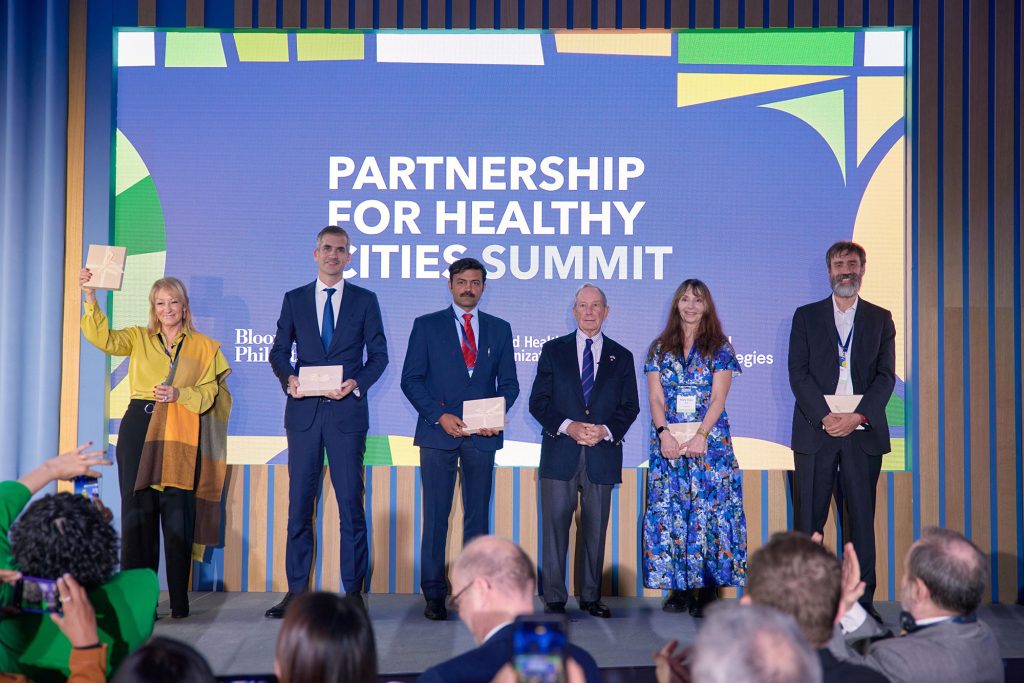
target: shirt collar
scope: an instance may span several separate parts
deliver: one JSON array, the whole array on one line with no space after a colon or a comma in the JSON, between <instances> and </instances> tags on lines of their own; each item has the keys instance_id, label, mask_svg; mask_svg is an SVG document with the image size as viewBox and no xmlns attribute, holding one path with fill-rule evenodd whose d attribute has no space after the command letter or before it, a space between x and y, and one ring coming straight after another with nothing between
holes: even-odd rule
<instances>
[{"instance_id":1,"label":"shirt collar","mask_svg":"<svg viewBox=\"0 0 1024 683\"><path fill-rule=\"evenodd\" d=\"M457 306L453 302L452 307L453 313L455 317L460 323L464 320L463 315L468 313L470 315L474 318L478 317L479 310L479 306L475 307L471 310L467 311Z\"/></svg>"},{"instance_id":2,"label":"shirt collar","mask_svg":"<svg viewBox=\"0 0 1024 683\"><path fill-rule=\"evenodd\" d=\"M592 337L588 337L581 329L577 328L576 333L576 339L578 344L585 344L585 340L589 338L592 339L595 344L601 343L603 340L603 332L599 330L597 334Z\"/></svg>"},{"instance_id":3,"label":"shirt collar","mask_svg":"<svg viewBox=\"0 0 1024 683\"><path fill-rule=\"evenodd\" d=\"M187 337L191 334L186 327L183 325L176 339L171 341L177 341L177 338L182 338ZM157 337L162 335L162 328L158 328L157 330L149 333L149 337Z\"/></svg>"},{"instance_id":4,"label":"shirt collar","mask_svg":"<svg viewBox=\"0 0 1024 683\"><path fill-rule=\"evenodd\" d=\"M318 293L328 288L332 288L336 290L335 294L340 294L344 287L345 280L343 279L339 280L339 282L332 286L327 285L318 278L317 277L316 286L316 290Z\"/></svg>"},{"instance_id":5,"label":"shirt collar","mask_svg":"<svg viewBox=\"0 0 1024 683\"><path fill-rule=\"evenodd\" d=\"M515 622L511 620L500 623L497 625L488 632L485 636L481 642L481 644L485 643L493 637L499 631L507 626L511 625Z\"/></svg>"},{"instance_id":6,"label":"shirt collar","mask_svg":"<svg viewBox=\"0 0 1024 683\"><path fill-rule=\"evenodd\" d=\"M919 627L939 623L950 620L954 618L954 616L938 616L919 620L915 620L915 624Z\"/></svg>"},{"instance_id":7,"label":"shirt collar","mask_svg":"<svg viewBox=\"0 0 1024 683\"><path fill-rule=\"evenodd\" d=\"M848 315L856 312L859 301L859 296L856 297L853 303L850 308L845 311L841 311L838 306L836 302L835 295L833 295L832 300L834 313L840 315Z\"/></svg>"}]
</instances>

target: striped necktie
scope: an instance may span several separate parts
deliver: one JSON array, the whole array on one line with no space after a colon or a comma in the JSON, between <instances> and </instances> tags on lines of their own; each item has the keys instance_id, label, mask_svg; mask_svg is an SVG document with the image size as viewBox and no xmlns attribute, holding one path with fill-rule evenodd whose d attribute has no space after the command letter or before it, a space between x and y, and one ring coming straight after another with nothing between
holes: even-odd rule
<instances>
[{"instance_id":1,"label":"striped necktie","mask_svg":"<svg viewBox=\"0 0 1024 683\"><path fill-rule=\"evenodd\" d=\"M583 352L581 379L584 401L585 405L589 406L594 383L594 359L592 350L593 340L589 338L585 340L585 348Z\"/></svg>"}]
</instances>

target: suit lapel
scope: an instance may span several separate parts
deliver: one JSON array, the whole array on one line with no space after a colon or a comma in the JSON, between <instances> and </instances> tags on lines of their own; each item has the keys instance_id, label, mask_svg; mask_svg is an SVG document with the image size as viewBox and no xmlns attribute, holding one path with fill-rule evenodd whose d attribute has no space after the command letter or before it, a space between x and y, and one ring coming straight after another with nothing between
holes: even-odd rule
<instances>
[{"instance_id":1,"label":"suit lapel","mask_svg":"<svg viewBox=\"0 0 1024 683\"><path fill-rule=\"evenodd\" d=\"M602 384L611 372L610 364L614 363L614 355L610 353L611 348L614 343L606 336L604 335L601 354L598 365L593 392L595 394L599 391Z\"/></svg>"},{"instance_id":2,"label":"suit lapel","mask_svg":"<svg viewBox=\"0 0 1024 683\"><path fill-rule=\"evenodd\" d=\"M837 373L837 382L838 380L839 359L838 342L838 334L835 322L834 308L834 304L831 294L826 300L822 302L821 321L824 332L824 338L828 340L831 348L831 357Z\"/></svg>"},{"instance_id":3,"label":"suit lapel","mask_svg":"<svg viewBox=\"0 0 1024 683\"><path fill-rule=\"evenodd\" d=\"M296 317L301 321L305 321L306 333L315 338L321 338L318 320L318 312L316 302L317 281L314 281L305 288L300 297L300 305L307 313Z\"/></svg>"},{"instance_id":4,"label":"suit lapel","mask_svg":"<svg viewBox=\"0 0 1024 683\"><path fill-rule=\"evenodd\" d=\"M586 406L583 394L582 385L582 380L577 349L576 332L567 337L564 346L564 363L574 380L570 380L575 390L576 395L581 405Z\"/></svg>"},{"instance_id":5,"label":"suit lapel","mask_svg":"<svg viewBox=\"0 0 1024 683\"><path fill-rule=\"evenodd\" d=\"M471 379L468 369L465 364L465 360L462 354L462 344L461 333L455 329L454 324L460 322L460 318L457 318L454 309L454 305L450 305L445 311L442 338L447 340L445 344L450 350L453 357L453 361L457 367L460 367L467 381Z\"/></svg>"},{"instance_id":6,"label":"suit lapel","mask_svg":"<svg viewBox=\"0 0 1024 683\"><path fill-rule=\"evenodd\" d=\"M344 284L341 293L341 298L330 347L328 350L328 355L337 350L342 336L341 332L349 327L349 321L354 315L355 308L358 306L358 293L350 286Z\"/></svg>"}]
</instances>

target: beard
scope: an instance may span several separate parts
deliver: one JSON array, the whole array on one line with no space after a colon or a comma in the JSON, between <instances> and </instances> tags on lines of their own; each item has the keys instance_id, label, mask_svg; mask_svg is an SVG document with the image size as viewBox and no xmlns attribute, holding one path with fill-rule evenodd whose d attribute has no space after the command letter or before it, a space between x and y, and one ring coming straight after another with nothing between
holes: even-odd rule
<instances>
[{"instance_id":1,"label":"beard","mask_svg":"<svg viewBox=\"0 0 1024 683\"><path fill-rule=\"evenodd\" d=\"M836 276L830 277L830 282L831 288L835 295L842 298L848 298L856 295L859 290L861 283L861 278L859 274L852 273L847 275Z\"/></svg>"}]
</instances>

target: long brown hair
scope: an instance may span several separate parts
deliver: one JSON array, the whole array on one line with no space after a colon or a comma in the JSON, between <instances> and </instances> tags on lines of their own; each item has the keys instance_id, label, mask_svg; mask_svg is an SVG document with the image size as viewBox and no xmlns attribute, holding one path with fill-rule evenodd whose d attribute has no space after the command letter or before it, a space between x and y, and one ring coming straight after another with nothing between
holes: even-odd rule
<instances>
[{"instance_id":1,"label":"long brown hair","mask_svg":"<svg viewBox=\"0 0 1024 683\"><path fill-rule=\"evenodd\" d=\"M371 623L362 608L352 598L342 597L332 593L316 592L301 594L288 608L276 644L276 658L280 673L279 680L283 683L376 683L378 677L376 647Z\"/></svg>"},{"instance_id":2,"label":"long brown hair","mask_svg":"<svg viewBox=\"0 0 1024 683\"><path fill-rule=\"evenodd\" d=\"M687 279L680 284L674 294L669 308L667 322L663 330L650 346L648 352L648 360L653 360L657 353L667 353L682 356L684 352L684 336L681 317L678 310L679 301L688 290L704 301L705 309L697 330L694 342L698 352L702 357L711 358L727 340L722 328L710 291L705 283L698 279Z\"/></svg>"}]
</instances>

